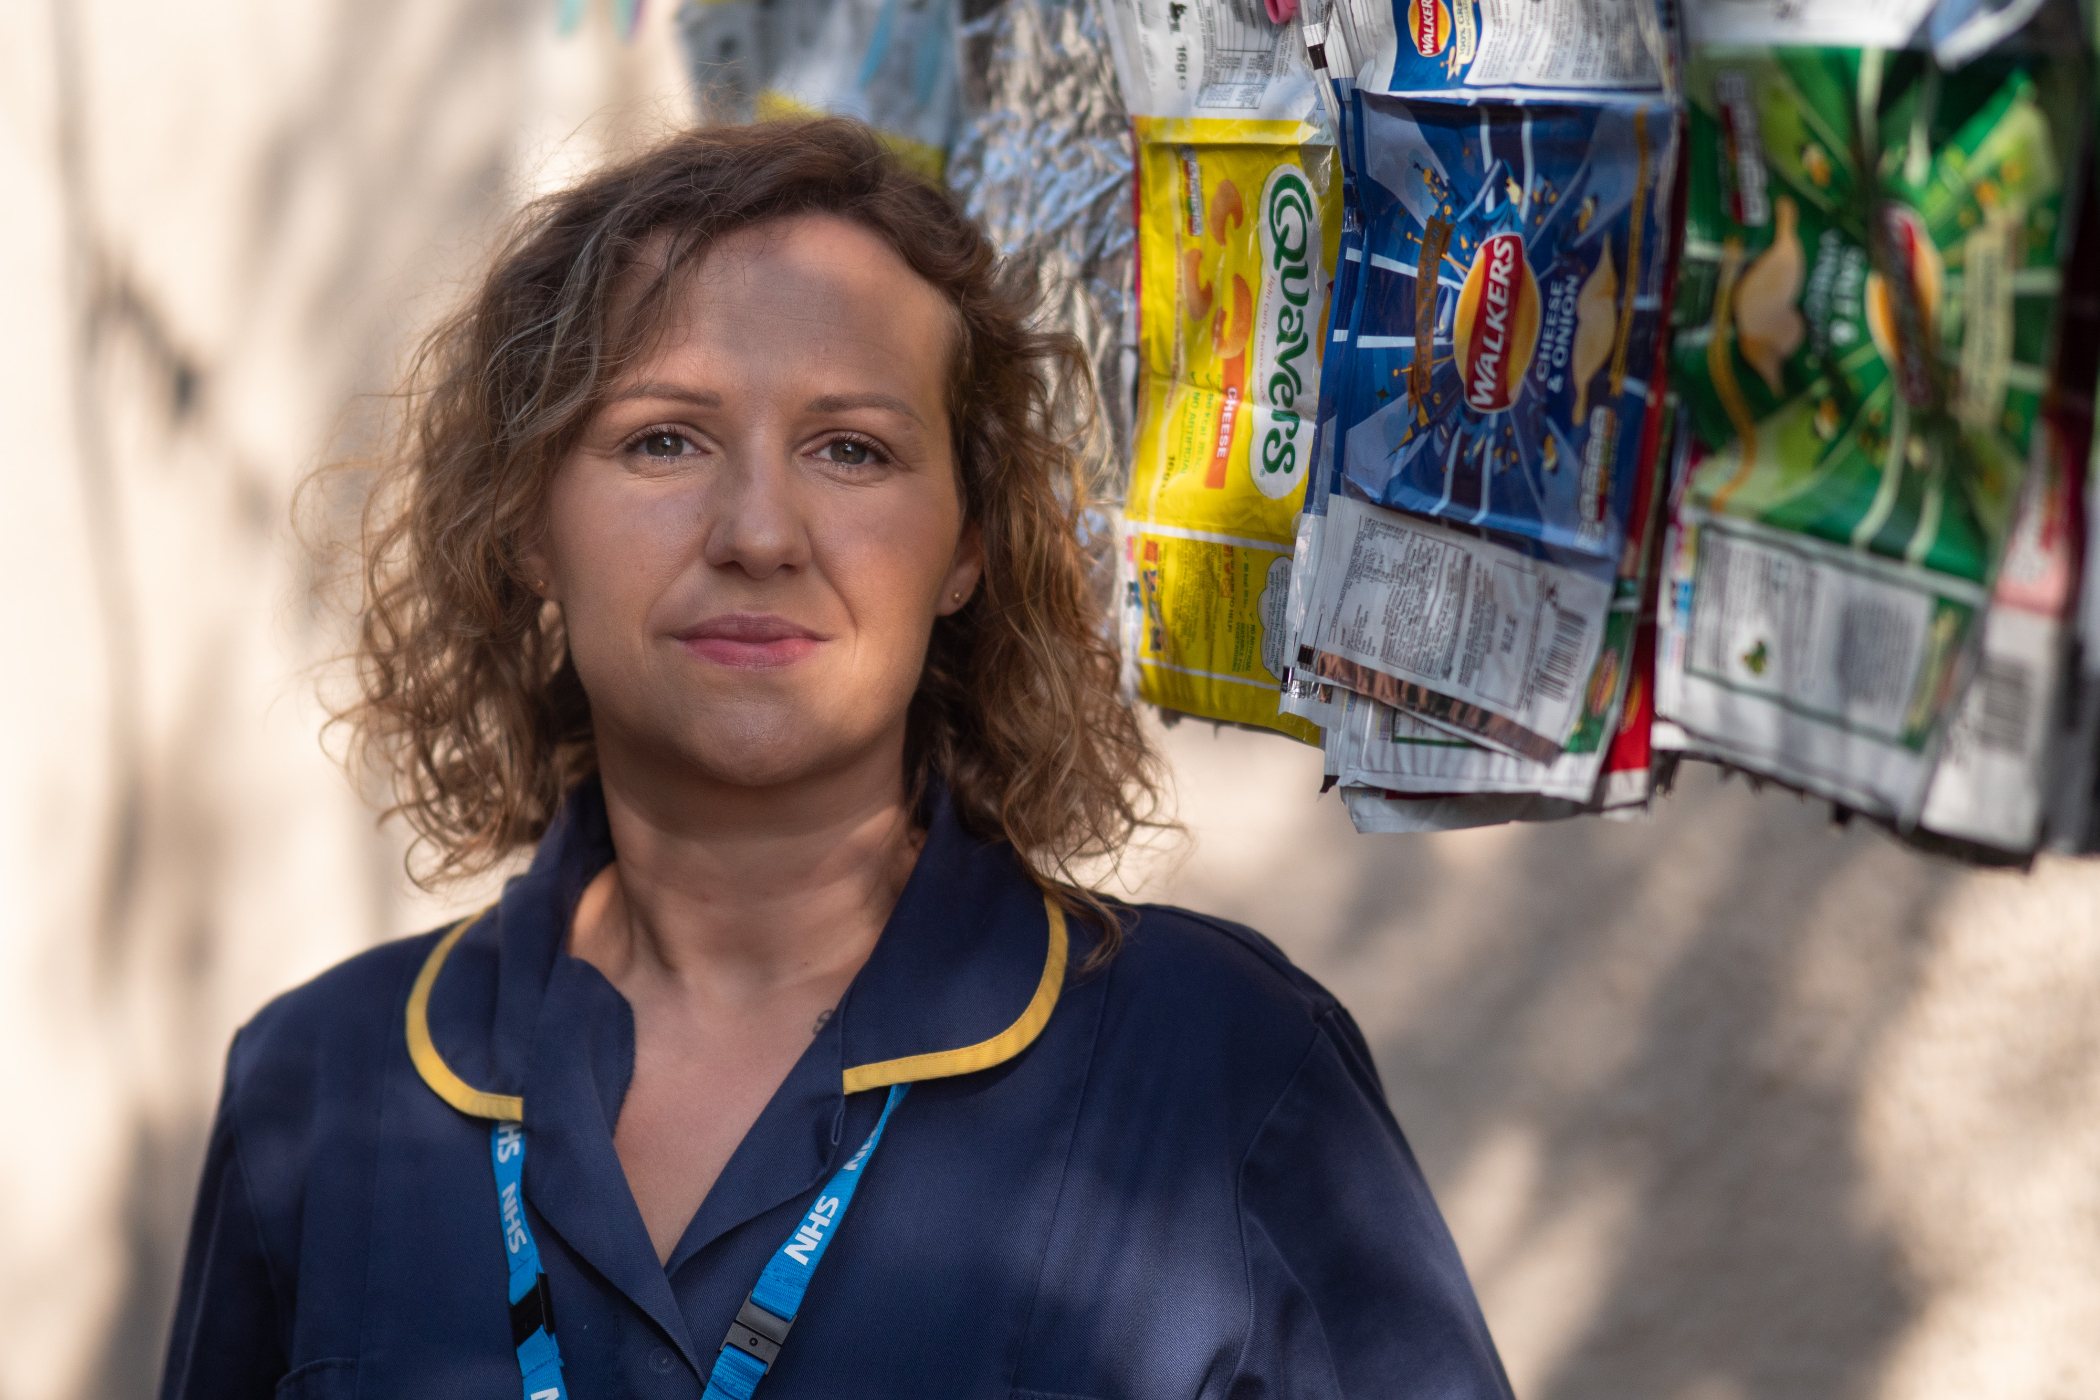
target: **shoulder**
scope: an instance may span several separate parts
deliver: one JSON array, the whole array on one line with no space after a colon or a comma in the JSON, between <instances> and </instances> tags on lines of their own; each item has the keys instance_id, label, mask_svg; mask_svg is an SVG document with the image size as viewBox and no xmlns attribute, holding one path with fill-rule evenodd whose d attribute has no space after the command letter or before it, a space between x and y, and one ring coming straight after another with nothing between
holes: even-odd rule
<instances>
[{"instance_id":1,"label":"shoulder","mask_svg":"<svg viewBox=\"0 0 2100 1400\"><path fill-rule=\"evenodd\" d=\"M1361 1039L1337 999L1264 936L1245 926L1172 906L1146 905L1126 909L1123 947L1101 972L1103 1017L1096 1055L1128 1066L1156 1084L1164 1077L1188 1092L1239 1103L1243 1111L1258 1114L1281 1095L1310 1055L1327 1046L1349 1055Z\"/></svg>"},{"instance_id":2,"label":"shoulder","mask_svg":"<svg viewBox=\"0 0 2100 1400\"><path fill-rule=\"evenodd\" d=\"M1174 906L1150 904L1127 907L1124 945L1109 967L1140 995L1174 997L1195 995L1226 1011L1267 1016L1280 1014L1309 1024L1339 1008L1334 996L1297 966L1268 938L1244 925Z\"/></svg>"},{"instance_id":3,"label":"shoulder","mask_svg":"<svg viewBox=\"0 0 2100 1400\"><path fill-rule=\"evenodd\" d=\"M230 1102L260 1095L274 1097L294 1080L312 1080L328 1064L347 1068L346 1059L377 1070L374 1060L401 1032L401 1014L413 979L444 929L384 943L350 958L269 1002L237 1032L228 1059L226 1092Z\"/></svg>"}]
</instances>

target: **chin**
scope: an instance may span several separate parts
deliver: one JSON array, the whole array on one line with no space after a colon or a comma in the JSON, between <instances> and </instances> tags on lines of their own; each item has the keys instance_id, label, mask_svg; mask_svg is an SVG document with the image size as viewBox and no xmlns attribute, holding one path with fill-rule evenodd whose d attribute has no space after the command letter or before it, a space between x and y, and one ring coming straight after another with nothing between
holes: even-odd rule
<instances>
[{"instance_id":1,"label":"chin","mask_svg":"<svg viewBox=\"0 0 2100 1400\"><path fill-rule=\"evenodd\" d=\"M684 765L720 785L757 789L784 786L833 773L862 761L881 740L881 734L838 723L840 717L802 707L740 706L711 711L702 723L687 729L674 741Z\"/></svg>"},{"instance_id":2,"label":"chin","mask_svg":"<svg viewBox=\"0 0 2100 1400\"><path fill-rule=\"evenodd\" d=\"M905 716L917 675L908 673L872 678L863 674L791 674L797 669L730 675L718 671L697 686L689 675L632 687L622 705L619 684L601 684L606 703L593 699L601 767L635 782L755 790L789 786L862 768L891 749L894 763L901 764Z\"/></svg>"}]
</instances>

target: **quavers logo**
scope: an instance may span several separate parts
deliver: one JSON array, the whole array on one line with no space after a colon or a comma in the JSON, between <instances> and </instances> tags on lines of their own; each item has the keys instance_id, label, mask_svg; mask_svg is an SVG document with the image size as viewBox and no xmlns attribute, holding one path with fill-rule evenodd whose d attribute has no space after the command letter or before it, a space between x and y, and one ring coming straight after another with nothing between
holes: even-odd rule
<instances>
[{"instance_id":1,"label":"quavers logo","mask_svg":"<svg viewBox=\"0 0 2100 1400\"><path fill-rule=\"evenodd\" d=\"M1493 413L1508 409L1531 362L1540 332L1540 300L1536 281L1524 257L1524 243L1520 234L1503 232L1482 243L1461 290L1455 320L1456 359L1462 378L1465 402L1478 412Z\"/></svg>"},{"instance_id":2,"label":"quavers logo","mask_svg":"<svg viewBox=\"0 0 2100 1400\"><path fill-rule=\"evenodd\" d=\"M1263 190L1258 228L1262 273L1254 352L1255 372L1249 392L1254 401L1254 431L1247 465L1258 490L1268 499L1280 499L1301 486L1309 459L1319 369L1321 228L1318 203L1300 167L1285 161L1272 170Z\"/></svg>"},{"instance_id":3,"label":"quavers logo","mask_svg":"<svg viewBox=\"0 0 2100 1400\"><path fill-rule=\"evenodd\" d=\"M1453 26L1451 13L1443 0L1409 0L1406 12L1409 33L1419 53L1425 57L1437 57L1450 40ZM1470 5L1471 0L1460 0Z\"/></svg>"}]
</instances>

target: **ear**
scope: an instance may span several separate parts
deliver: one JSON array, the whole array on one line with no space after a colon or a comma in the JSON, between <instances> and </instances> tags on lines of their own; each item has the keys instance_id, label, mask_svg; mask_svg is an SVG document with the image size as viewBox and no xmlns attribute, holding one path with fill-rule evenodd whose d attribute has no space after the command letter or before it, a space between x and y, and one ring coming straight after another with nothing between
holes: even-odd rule
<instances>
[{"instance_id":1,"label":"ear","mask_svg":"<svg viewBox=\"0 0 2100 1400\"><path fill-rule=\"evenodd\" d=\"M542 544L537 543L519 553L518 560L530 590L546 601L559 601L553 570Z\"/></svg>"},{"instance_id":2,"label":"ear","mask_svg":"<svg viewBox=\"0 0 2100 1400\"><path fill-rule=\"evenodd\" d=\"M936 609L937 616L951 616L967 604L981 579L984 565L981 535L978 525L973 522L965 525L948 572L943 582Z\"/></svg>"}]
</instances>

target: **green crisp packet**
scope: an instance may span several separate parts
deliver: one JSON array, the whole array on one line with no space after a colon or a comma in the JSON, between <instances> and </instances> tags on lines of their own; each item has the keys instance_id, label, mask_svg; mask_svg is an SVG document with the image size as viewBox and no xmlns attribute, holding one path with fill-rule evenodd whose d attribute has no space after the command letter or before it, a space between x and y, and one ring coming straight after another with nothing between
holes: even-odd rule
<instances>
[{"instance_id":1,"label":"green crisp packet","mask_svg":"<svg viewBox=\"0 0 2100 1400\"><path fill-rule=\"evenodd\" d=\"M1692 404L1696 434L1711 453L1692 482L1687 504L1983 584L1991 576L2017 498L2045 388L2060 286L2059 238L2072 92L2046 60L1986 60L1949 75L1921 54L1784 48L1700 51L1689 68L1692 175L1673 379Z\"/></svg>"},{"instance_id":2,"label":"green crisp packet","mask_svg":"<svg viewBox=\"0 0 2100 1400\"><path fill-rule=\"evenodd\" d=\"M2037 441L2061 303L2065 188L2082 158L2081 56L1995 54L1947 72L1925 54L1860 48L1709 46L1695 50L1686 72L1690 115L1687 233L1677 300L1672 385L1687 400L1705 457L1686 485L1671 528L1657 673L1658 713L1673 726L1662 744L1723 758L1906 825L1918 818Z\"/></svg>"}]
</instances>

